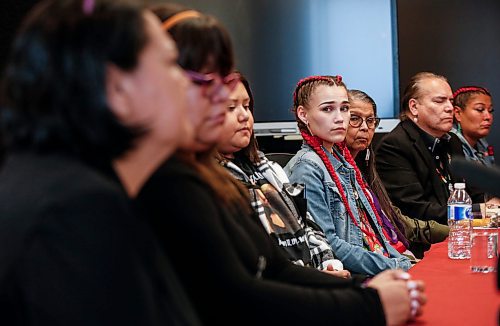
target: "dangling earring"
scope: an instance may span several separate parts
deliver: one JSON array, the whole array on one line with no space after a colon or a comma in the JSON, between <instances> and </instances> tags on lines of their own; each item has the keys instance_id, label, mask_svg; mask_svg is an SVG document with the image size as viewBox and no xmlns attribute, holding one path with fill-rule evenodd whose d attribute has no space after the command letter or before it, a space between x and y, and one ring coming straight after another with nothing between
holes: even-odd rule
<instances>
[{"instance_id":1,"label":"dangling earring","mask_svg":"<svg viewBox=\"0 0 500 326\"><path fill-rule=\"evenodd\" d=\"M412 119L415 124L419 123L418 122L418 116L414 116L413 119Z\"/></svg>"},{"instance_id":2,"label":"dangling earring","mask_svg":"<svg viewBox=\"0 0 500 326\"><path fill-rule=\"evenodd\" d=\"M368 147L366 150L365 160L364 164L365 162L365 167L368 168L369 166L370 150Z\"/></svg>"},{"instance_id":3,"label":"dangling earring","mask_svg":"<svg viewBox=\"0 0 500 326\"><path fill-rule=\"evenodd\" d=\"M314 135L311 130L309 124L308 120L306 123L305 121L305 124L308 130L311 135L311 136L315 136Z\"/></svg>"}]
</instances>

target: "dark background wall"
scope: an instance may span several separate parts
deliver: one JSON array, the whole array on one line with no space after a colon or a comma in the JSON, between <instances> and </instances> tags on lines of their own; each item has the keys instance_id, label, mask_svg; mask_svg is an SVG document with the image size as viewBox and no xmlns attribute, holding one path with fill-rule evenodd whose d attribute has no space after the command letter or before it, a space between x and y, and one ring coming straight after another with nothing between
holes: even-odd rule
<instances>
[{"instance_id":1,"label":"dark background wall","mask_svg":"<svg viewBox=\"0 0 500 326\"><path fill-rule=\"evenodd\" d=\"M38 0L0 0L0 76L3 71L4 66L6 61L12 40L20 22L27 12Z\"/></svg>"},{"instance_id":2,"label":"dark background wall","mask_svg":"<svg viewBox=\"0 0 500 326\"><path fill-rule=\"evenodd\" d=\"M395 58L392 14L396 0L212 0L150 0L151 3L177 2L215 16L223 23L231 35L236 55L236 67L245 74L251 84L256 101L255 120L259 122L271 122L296 121L291 111L293 91L298 80L310 75L325 74L342 75L348 87L366 90L377 101L380 117L393 118L398 105L394 99L397 92L395 85L394 64Z\"/></svg>"},{"instance_id":3,"label":"dark background wall","mask_svg":"<svg viewBox=\"0 0 500 326\"><path fill-rule=\"evenodd\" d=\"M494 104L497 108L495 113L497 120L494 124L488 139L490 143L496 147L496 160L500 163L500 118L499 114L500 100L500 0L461 1L457 0L397 0L399 57L400 92L402 92L412 75L420 71L431 71L446 76L453 90L465 85L479 85L488 88L492 94Z\"/></svg>"},{"instance_id":4,"label":"dark background wall","mask_svg":"<svg viewBox=\"0 0 500 326\"><path fill-rule=\"evenodd\" d=\"M432 71L447 77L453 89L464 85L475 84L487 87L493 95L494 105L500 102L500 0L480 0L476 1L456 0L397 0L397 8L399 79L400 91L404 88L411 76L420 71ZM38 0L0 0L0 72L2 72L12 39L21 19ZM232 21L224 23L239 37L258 37L244 34L249 30L242 28L261 18L266 19L276 18L282 12L281 21L294 21L296 17L291 17L289 12L276 9L280 5L286 7L287 2L269 2L275 10L274 15L269 15L274 9L266 13L257 10L246 1L236 0L233 5L235 9L232 14L237 24ZM208 6L213 10L206 10L215 13L228 3L224 0L214 0L210 1L200 0L178 0L203 10ZM244 41L236 50L239 59L248 55L250 60L255 61L261 56L272 55L262 47L256 54ZM488 139L491 144L497 147L496 158L500 162L500 118L497 110L497 122L495 123ZM290 52L295 54L290 60L300 58L301 47ZM293 79L297 77L285 74L279 78ZM260 30L256 34L265 35L267 30ZM160 2L169 0L150 0L150 2ZM296 37L296 33L287 33Z\"/></svg>"}]
</instances>

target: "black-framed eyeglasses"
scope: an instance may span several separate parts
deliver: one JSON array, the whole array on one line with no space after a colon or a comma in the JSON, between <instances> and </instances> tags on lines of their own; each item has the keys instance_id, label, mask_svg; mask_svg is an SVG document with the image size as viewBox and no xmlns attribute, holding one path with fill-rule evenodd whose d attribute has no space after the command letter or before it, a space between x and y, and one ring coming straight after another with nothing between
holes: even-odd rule
<instances>
[{"instance_id":1,"label":"black-framed eyeglasses","mask_svg":"<svg viewBox=\"0 0 500 326\"><path fill-rule=\"evenodd\" d=\"M359 116L355 115L351 115L349 122L350 126L354 127L355 128L360 128L363 123L363 121L366 122L367 127L371 129L372 129L376 128L379 124L380 122L380 118L376 117L371 117L363 118Z\"/></svg>"},{"instance_id":2,"label":"black-framed eyeglasses","mask_svg":"<svg viewBox=\"0 0 500 326\"><path fill-rule=\"evenodd\" d=\"M227 86L231 92L233 91L240 80L240 74L235 72L231 73L224 77L222 77L215 73L210 73L206 74L193 71L189 70L185 70L185 71L193 83L197 85L204 86L212 85L216 80L221 80L223 84Z\"/></svg>"}]
</instances>

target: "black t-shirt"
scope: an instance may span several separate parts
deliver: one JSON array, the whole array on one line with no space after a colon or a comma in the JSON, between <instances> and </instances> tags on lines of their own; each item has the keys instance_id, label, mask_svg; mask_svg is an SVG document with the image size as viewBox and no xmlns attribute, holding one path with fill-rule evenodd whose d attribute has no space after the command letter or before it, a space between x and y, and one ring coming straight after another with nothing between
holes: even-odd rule
<instances>
[{"instance_id":1,"label":"black t-shirt","mask_svg":"<svg viewBox=\"0 0 500 326\"><path fill-rule=\"evenodd\" d=\"M260 202L260 207L257 207L259 217L261 217L261 222L268 227L265 227L270 234L285 251L290 260L300 264L308 265L312 262L303 223L304 222L292 198L284 191L280 191L274 187L256 167L248 159L242 158L237 158L232 161L247 175L251 182L242 181L250 191L255 208L255 202ZM262 221L263 217L264 212L266 221Z\"/></svg>"}]
</instances>

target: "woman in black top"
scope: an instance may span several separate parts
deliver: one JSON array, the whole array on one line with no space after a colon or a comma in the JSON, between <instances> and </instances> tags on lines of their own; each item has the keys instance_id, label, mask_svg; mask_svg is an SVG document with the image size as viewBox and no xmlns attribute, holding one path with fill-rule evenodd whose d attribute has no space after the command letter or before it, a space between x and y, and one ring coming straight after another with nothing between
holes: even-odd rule
<instances>
[{"instance_id":1,"label":"woman in black top","mask_svg":"<svg viewBox=\"0 0 500 326\"><path fill-rule=\"evenodd\" d=\"M138 196L138 202L163 244L167 254L175 263L175 267L203 321L207 324L301 323L306 322L325 324L401 324L410 317L410 298L406 282L400 279L406 275L400 271L389 271L375 278L367 286L361 286L356 279L341 279L316 270L294 265L282 253L252 214L252 209L248 206L247 190L238 184L211 158L217 141L215 136L214 141L201 150L200 142L186 144L184 152L164 164L145 184ZM215 110L224 103L218 101L228 97L232 85L228 77L232 67L232 56L226 30L210 17L196 12L162 7L162 15L170 9L170 15L164 15L164 24L177 42L181 55L179 62L183 68L196 71L193 81L198 83L202 95L212 103ZM207 120L198 125L197 139L210 131L203 127L215 121ZM218 45L198 52L199 44ZM425 297L418 290L416 296L423 302ZM188 60L184 57L195 53L194 60ZM193 62L203 62L197 66ZM421 289L421 282L416 285Z\"/></svg>"},{"instance_id":2,"label":"woman in black top","mask_svg":"<svg viewBox=\"0 0 500 326\"><path fill-rule=\"evenodd\" d=\"M7 155L0 174L0 324L8 325L198 325L197 320L176 277L147 224L133 215L128 196L132 196L161 161L170 156L184 138L192 138L192 129L185 115L188 80L176 63L177 53L174 42L163 34L158 20L151 12L130 3L116 0L81 1L77 0L52 0L40 2L24 21L15 41L6 67L1 98L2 134Z\"/></svg>"}]
</instances>

